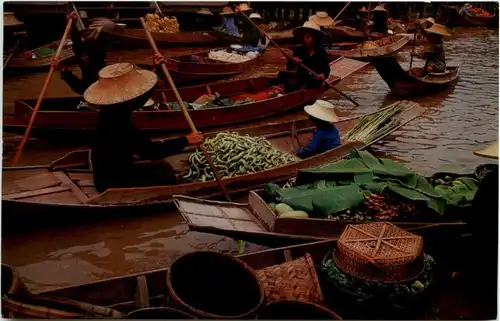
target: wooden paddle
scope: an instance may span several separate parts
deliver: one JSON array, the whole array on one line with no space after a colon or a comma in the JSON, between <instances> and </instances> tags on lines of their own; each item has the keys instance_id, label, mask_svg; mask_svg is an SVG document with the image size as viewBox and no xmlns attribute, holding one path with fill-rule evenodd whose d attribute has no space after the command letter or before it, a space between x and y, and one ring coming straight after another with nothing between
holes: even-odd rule
<instances>
[{"instance_id":1,"label":"wooden paddle","mask_svg":"<svg viewBox=\"0 0 500 321\"><path fill-rule=\"evenodd\" d=\"M415 50L416 44L416 39L419 27L419 23L418 21L419 17L419 13L417 13L416 22L416 28L415 28L413 44L411 57L410 58L410 63L409 70L411 73L412 64L414 55L413 57L413 55Z\"/></svg>"},{"instance_id":2,"label":"wooden paddle","mask_svg":"<svg viewBox=\"0 0 500 321\"><path fill-rule=\"evenodd\" d=\"M335 22L338 17L342 14L349 5L351 2L350 0L343 8L335 17L334 19L333 17L333 21L332 25L335 25Z\"/></svg>"},{"instance_id":3,"label":"wooden paddle","mask_svg":"<svg viewBox=\"0 0 500 321\"><path fill-rule=\"evenodd\" d=\"M173 91L192 132L194 133L198 132L190 116L178 91L173 81L165 64L162 63L161 67ZM220 188L226 197L227 201L231 201L230 196L222 182L216 167L213 163L211 157L205 147L203 143L201 143L200 146L207 161L213 173ZM144 18L140 18L141 23L144 29L153 51L155 55L160 53L152 36L145 22Z\"/></svg>"},{"instance_id":4,"label":"wooden paddle","mask_svg":"<svg viewBox=\"0 0 500 321\"><path fill-rule=\"evenodd\" d=\"M85 26L75 5L74 2L71 2L73 9L77 16L78 29L81 30L85 29Z\"/></svg>"},{"instance_id":5,"label":"wooden paddle","mask_svg":"<svg viewBox=\"0 0 500 321\"><path fill-rule=\"evenodd\" d=\"M19 42L18 40L12 50L8 56L5 60L3 65L3 69L5 69L8 65L10 62L10 61L14 54L17 50L19 46Z\"/></svg>"},{"instance_id":6,"label":"wooden paddle","mask_svg":"<svg viewBox=\"0 0 500 321\"><path fill-rule=\"evenodd\" d=\"M33 109L29 123L26 129L16 153L11 166L16 166L18 163L22 154L25 145L27 141L36 116L39 109L45 93L55 69L56 68L52 65L47 75L46 79L39 96L34 108ZM73 23L71 18L69 18L65 30L60 42L54 58L56 61L60 55L65 43Z\"/></svg>"},{"instance_id":7,"label":"wooden paddle","mask_svg":"<svg viewBox=\"0 0 500 321\"><path fill-rule=\"evenodd\" d=\"M259 28L246 14L237 7L235 7L236 11L241 13L252 25L263 33L267 39L285 55L288 59L292 59L292 57L287 53L278 45L270 38L268 34L261 30ZM340 94L345 98L357 106L359 106L359 104L354 100L336 88L325 79L322 79L323 83ZM299 62L297 64L313 76L318 78L318 75L313 71L307 67L303 64Z\"/></svg>"}]
</instances>

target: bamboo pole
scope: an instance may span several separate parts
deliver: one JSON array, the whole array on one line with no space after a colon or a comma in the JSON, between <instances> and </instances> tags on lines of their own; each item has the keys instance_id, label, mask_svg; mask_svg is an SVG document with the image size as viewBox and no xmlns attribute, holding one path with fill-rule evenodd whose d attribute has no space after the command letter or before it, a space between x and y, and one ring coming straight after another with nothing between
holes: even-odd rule
<instances>
[{"instance_id":1,"label":"bamboo pole","mask_svg":"<svg viewBox=\"0 0 500 321\"><path fill-rule=\"evenodd\" d=\"M198 132L190 116L178 91L171 77L167 68L163 62L161 67L172 89L181 108L185 118L188 123L190 128L193 133ZM205 147L201 142L200 147L212 171L219 186L226 197L227 201L231 201L230 195L227 190L223 184L216 167L213 163L211 157ZM153 51L155 55L160 53L152 36L143 18L139 18L144 29Z\"/></svg>"},{"instance_id":2,"label":"bamboo pole","mask_svg":"<svg viewBox=\"0 0 500 321\"><path fill-rule=\"evenodd\" d=\"M268 34L261 30L260 29L246 14L237 7L235 7L236 11L241 13L254 27L261 31L270 42L281 51L283 55L289 59L293 58L288 54L278 45L270 38ZM323 83L340 94L345 98L357 106L359 106L359 105L356 101L349 97L341 91L336 88L325 79L323 79ZM313 71L301 63L297 63L298 65L304 69L314 77L318 77L318 75Z\"/></svg>"},{"instance_id":3,"label":"bamboo pole","mask_svg":"<svg viewBox=\"0 0 500 321\"><path fill-rule=\"evenodd\" d=\"M50 82L53 73L54 73L55 68L52 64L46 78L46 79L39 96L34 108L33 109L29 123L26 129L16 153L11 166L16 166L18 163L22 154L25 145L27 141L36 116L39 109L45 93ZM72 26L72 19L68 19L68 21L63 35L60 42L54 58L56 60L58 59L63 48L69 33Z\"/></svg>"},{"instance_id":4,"label":"bamboo pole","mask_svg":"<svg viewBox=\"0 0 500 321\"><path fill-rule=\"evenodd\" d=\"M337 19L345 10L347 8L351 2L350 0L343 8L335 17L334 19L333 17L333 25Z\"/></svg>"},{"instance_id":5,"label":"bamboo pole","mask_svg":"<svg viewBox=\"0 0 500 321\"><path fill-rule=\"evenodd\" d=\"M5 69L8 65L14 54L17 50L19 46L19 42L18 40L12 50L8 56L5 60L3 65L3 69Z\"/></svg>"},{"instance_id":6,"label":"bamboo pole","mask_svg":"<svg viewBox=\"0 0 500 321\"><path fill-rule=\"evenodd\" d=\"M412 65L413 61L413 55L415 51L416 43L416 39L418 31L420 26L419 25L419 13L417 13L416 20L416 28L415 28L413 44L412 49L412 53L410 59L410 60L409 72L411 72Z\"/></svg>"},{"instance_id":7,"label":"bamboo pole","mask_svg":"<svg viewBox=\"0 0 500 321\"><path fill-rule=\"evenodd\" d=\"M78 28L80 31L86 28L85 27L85 26L75 5L74 2L71 2L73 9L75 12L77 16L77 21L79 26Z\"/></svg>"}]
</instances>

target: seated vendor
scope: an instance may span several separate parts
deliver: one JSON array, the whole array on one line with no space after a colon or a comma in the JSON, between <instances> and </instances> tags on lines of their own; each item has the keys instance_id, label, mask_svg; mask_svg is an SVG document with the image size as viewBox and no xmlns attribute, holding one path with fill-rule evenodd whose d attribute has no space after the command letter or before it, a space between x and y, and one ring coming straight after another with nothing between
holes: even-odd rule
<instances>
[{"instance_id":1,"label":"seated vendor","mask_svg":"<svg viewBox=\"0 0 500 321\"><path fill-rule=\"evenodd\" d=\"M134 155L144 160L161 160L166 157L180 152L189 145L199 145L203 140L202 133L193 133L187 136L169 140L153 142L133 125L132 118L133 111L147 102L158 79L156 74L150 71L138 69L130 63L118 63L103 68L99 73L99 80L90 86L84 93L84 99L90 103L100 107L97 121L97 125L94 143L91 152L91 163L93 170L95 188L101 193L110 188L118 188L163 185L177 184L171 165L165 162L157 164L141 164L146 166L142 166L134 163Z\"/></svg>"},{"instance_id":2,"label":"seated vendor","mask_svg":"<svg viewBox=\"0 0 500 321\"><path fill-rule=\"evenodd\" d=\"M442 25L438 24L433 24L431 27L424 30L425 35L431 44L430 51L422 53L412 53L412 55L426 60L424 71L421 76L425 76L429 73L442 73L446 71L446 64L444 47L443 40L443 36L451 36L451 33L448 32L446 27Z\"/></svg>"},{"instance_id":3,"label":"seated vendor","mask_svg":"<svg viewBox=\"0 0 500 321\"><path fill-rule=\"evenodd\" d=\"M302 27L295 28L293 32L294 36L300 39L304 43L294 49L292 59L289 59L286 66L288 72L279 72L278 79L280 83L285 84L286 92L292 92L300 89L304 87L307 89L321 88L323 84L324 79L328 79L330 72L330 68L327 56L326 51L321 45L326 35L321 31L318 25L311 21L306 21ZM297 64L301 63L318 75L316 78L307 71Z\"/></svg>"},{"instance_id":4,"label":"seated vendor","mask_svg":"<svg viewBox=\"0 0 500 321\"><path fill-rule=\"evenodd\" d=\"M235 13L231 7L227 6L226 7L225 6L220 14L222 16L223 16L224 21L221 27L221 30L229 35L234 36L239 36L239 30L235 23Z\"/></svg>"},{"instance_id":5,"label":"seated vendor","mask_svg":"<svg viewBox=\"0 0 500 321\"><path fill-rule=\"evenodd\" d=\"M370 23L368 15L368 11L364 5L362 8L357 11L358 13L356 19L356 26L359 31L366 32L368 31L368 26L369 28Z\"/></svg>"},{"instance_id":6,"label":"seated vendor","mask_svg":"<svg viewBox=\"0 0 500 321\"><path fill-rule=\"evenodd\" d=\"M340 121L339 120L334 111L334 106L329 102L321 100L317 100L313 105L304 106L304 111L308 114L315 125L316 129L310 142L304 148L297 150L297 156L303 159L331 150L341 145L340 135L338 130L333 123Z\"/></svg>"},{"instance_id":7,"label":"seated vendor","mask_svg":"<svg viewBox=\"0 0 500 321\"><path fill-rule=\"evenodd\" d=\"M257 47L259 44L264 45L266 44L266 38L263 32L261 31L248 21L246 19L242 19L243 33L242 44L252 47ZM257 13L253 13L248 17L257 25L262 23L264 19Z\"/></svg>"},{"instance_id":8,"label":"seated vendor","mask_svg":"<svg viewBox=\"0 0 500 321\"><path fill-rule=\"evenodd\" d=\"M388 18L387 11L382 5L378 5L380 6L375 7L372 12L373 14L373 23L371 27L371 32L384 34L388 34Z\"/></svg>"}]
</instances>

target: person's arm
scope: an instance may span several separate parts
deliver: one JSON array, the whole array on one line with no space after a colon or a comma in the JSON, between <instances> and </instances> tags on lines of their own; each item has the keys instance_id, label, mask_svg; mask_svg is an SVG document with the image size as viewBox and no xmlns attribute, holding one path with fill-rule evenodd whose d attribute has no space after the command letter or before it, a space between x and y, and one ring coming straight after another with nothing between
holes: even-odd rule
<instances>
[{"instance_id":1,"label":"person's arm","mask_svg":"<svg viewBox=\"0 0 500 321\"><path fill-rule=\"evenodd\" d=\"M60 73L60 75L61 79L65 81L72 90L80 95L84 95L83 94L86 89L84 85L82 80L80 79L70 71L65 69L63 69Z\"/></svg>"},{"instance_id":2,"label":"person's arm","mask_svg":"<svg viewBox=\"0 0 500 321\"><path fill-rule=\"evenodd\" d=\"M297 150L297 154L301 155L302 154L306 154L313 153L317 150L319 145L321 141L321 133L320 131L316 131L313 135L313 136L310 142L304 148L300 149Z\"/></svg>"},{"instance_id":3,"label":"person's arm","mask_svg":"<svg viewBox=\"0 0 500 321\"><path fill-rule=\"evenodd\" d=\"M185 136L173 139L169 139L164 141L152 141L149 137L139 130L135 130L134 137L135 150L135 154L141 158L141 159L152 160L152 161L161 159L169 156L174 155L180 152L189 145L188 140Z\"/></svg>"},{"instance_id":4,"label":"person's arm","mask_svg":"<svg viewBox=\"0 0 500 321\"><path fill-rule=\"evenodd\" d=\"M289 59L287 61L286 68L287 70L291 70L295 68L297 65L295 60ZM300 46L295 48L294 48L292 56L300 61L300 55L301 57L300 50Z\"/></svg>"},{"instance_id":5,"label":"person's arm","mask_svg":"<svg viewBox=\"0 0 500 321\"><path fill-rule=\"evenodd\" d=\"M328 60L327 54L325 49L323 48L319 48L318 51L318 60L320 61L321 65L320 74L323 74L323 76L326 80L330 74L330 66Z\"/></svg>"}]
</instances>

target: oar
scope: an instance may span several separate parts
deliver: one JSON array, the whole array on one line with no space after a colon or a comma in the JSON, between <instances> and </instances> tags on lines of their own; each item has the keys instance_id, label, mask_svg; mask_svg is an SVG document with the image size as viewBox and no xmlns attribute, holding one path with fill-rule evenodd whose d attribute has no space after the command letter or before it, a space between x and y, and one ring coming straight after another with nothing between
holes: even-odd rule
<instances>
[{"instance_id":1,"label":"oar","mask_svg":"<svg viewBox=\"0 0 500 321\"><path fill-rule=\"evenodd\" d=\"M351 2L350 0L343 8L335 17L334 19L333 17L333 25L337 19L349 5Z\"/></svg>"},{"instance_id":2,"label":"oar","mask_svg":"<svg viewBox=\"0 0 500 321\"><path fill-rule=\"evenodd\" d=\"M357 106L359 106L359 104L351 98L336 88L325 79L323 79L323 83L324 83L332 89L336 91L338 93ZM288 54L278 45L269 37L269 35L261 30L264 34L267 39L285 55L288 59L292 59L292 57ZM234 8L239 12L258 30L260 30L258 26L242 11L237 7ZM314 77L318 77L318 75L313 71L307 67L303 64L299 62L298 65L304 69Z\"/></svg>"},{"instance_id":3,"label":"oar","mask_svg":"<svg viewBox=\"0 0 500 321\"><path fill-rule=\"evenodd\" d=\"M163 62L161 67L173 91L192 132L198 132L189 114L179 93L171 77L167 68ZM213 163L211 157L205 147L203 143L201 143L200 146L207 161L213 173L220 188L228 201L231 201L229 194L224 186L218 173L217 169ZM160 54L155 42L143 18L141 16L140 20L152 48L154 54Z\"/></svg>"},{"instance_id":4,"label":"oar","mask_svg":"<svg viewBox=\"0 0 500 321\"><path fill-rule=\"evenodd\" d=\"M160 7L157 2L158 1L154 1L154 3L159 13L163 16L164 16L164 15Z\"/></svg>"},{"instance_id":5,"label":"oar","mask_svg":"<svg viewBox=\"0 0 500 321\"><path fill-rule=\"evenodd\" d=\"M41 104L44 95L50 81L55 68L54 66L51 66L37 101L33 109L29 123L26 129L16 153L11 166L17 165L21 156L25 145L28 139L30 131L33 125L36 116ZM56 60L58 59L63 48L69 33L72 26L72 19L68 19L68 21L63 35L60 42L54 58Z\"/></svg>"},{"instance_id":6,"label":"oar","mask_svg":"<svg viewBox=\"0 0 500 321\"><path fill-rule=\"evenodd\" d=\"M419 23L418 21L419 17L419 13L417 13L416 26L414 34L414 37L412 50L412 54L410 58L410 62L409 71L411 71L413 59L413 55L415 50L416 44L416 39L419 27Z\"/></svg>"},{"instance_id":7,"label":"oar","mask_svg":"<svg viewBox=\"0 0 500 321\"><path fill-rule=\"evenodd\" d=\"M5 60L3 65L3 69L5 69L8 65L15 52L16 51L17 51L19 44L19 40L18 40L12 50L8 56Z\"/></svg>"},{"instance_id":8,"label":"oar","mask_svg":"<svg viewBox=\"0 0 500 321\"><path fill-rule=\"evenodd\" d=\"M73 9L76 13L77 17L77 21L79 26L79 30L81 30L85 29L85 25L84 24L74 3L75 2L71 2Z\"/></svg>"}]
</instances>

